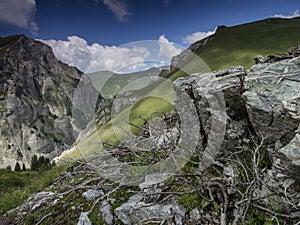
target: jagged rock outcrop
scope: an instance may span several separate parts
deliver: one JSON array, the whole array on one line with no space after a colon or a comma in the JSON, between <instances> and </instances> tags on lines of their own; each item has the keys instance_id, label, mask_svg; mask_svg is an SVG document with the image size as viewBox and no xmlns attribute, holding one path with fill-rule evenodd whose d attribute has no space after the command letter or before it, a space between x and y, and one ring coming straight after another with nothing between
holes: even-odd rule
<instances>
[{"instance_id":1,"label":"jagged rock outcrop","mask_svg":"<svg viewBox=\"0 0 300 225\"><path fill-rule=\"evenodd\" d=\"M261 197L270 194L270 190L276 191L281 194L264 201L266 205L276 204L272 207L281 210L288 210L290 206L299 207L300 199L299 165L300 151L299 127L300 123L300 81L300 57L273 63L256 64L247 71L239 67L208 74L195 75L187 79L180 79L175 82L175 87L189 93L194 100L198 110L202 129L201 134L208 139L207 143L200 147L204 150L200 167L206 168L215 163L227 170L228 166L234 171L230 162L222 159L230 158L233 153L249 147L250 139L257 138L263 140L263 144L268 150L265 154L269 155L272 160L272 168L262 176L265 183L263 188L254 190L256 197ZM213 108L212 100L224 98L226 106L223 111L219 109ZM218 134L224 134L223 140L218 142ZM221 121L220 116L225 111L226 114ZM234 173L232 173L229 179L234 180ZM223 96L216 97L222 92ZM226 123L226 130L222 130ZM204 89L209 86L209 91Z\"/></svg>"},{"instance_id":2,"label":"jagged rock outcrop","mask_svg":"<svg viewBox=\"0 0 300 225\"><path fill-rule=\"evenodd\" d=\"M160 73L157 75L160 77L166 77L169 73L170 71L167 69L161 69Z\"/></svg>"},{"instance_id":3,"label":"jagged rock outcrop","mask_svg":"<svg viewBox=\"0 0 300 225\"><path fill-rule=\"evenodd\" d=\"M263 62L274 62L283 60L288 59L294 58L300 56L300 44L298 44L298 46L282 54L272 55L268 56L268 58Z\"/></svg>"},{"instance_id":4,"label":"jagged rock outcrop","mask_svg":"<svg viewBox=\"0 0 300 225\"><path fill-rule=\"evenodd\" d=\"M249 134L247 130L248 123L248 119L244 102L242 98L243 88L243 83L245 72L243 67L235 67L210 73L193 75L188 78L177 79L174 84L175 91L179 92L182 91L188 93L196 106L201 124L201 134L208 143L202 163L204 168L211 163L218 153L227 154L231 153L240 148L243 143L244 138ZM204 150L204 146L199 146Z\"/></svg>"},{"instance_id":5,"label":"jagged rock outcrop","mask_svg":"<svg viewBox=\"0 0 300 225\"><path fill-rule=\"evenodd\" d=\"M300 74L299 57L291 60L278 62L271 64L261 64L251 67L245 78L244 85L244 90L243 97L245 98L246 106L250 121L256 133L267 137L267 141L274 142L278 140L288 143L295 135L295 131L298 127L300 122L300 105Z\"/></svg>"},{"instance_id":6,"label":"jagged rock outcrop","mask_svg":"<svg viewBox=\"0 0 300 225\"><path fill-rule=\"evenodd\" d=\"M168 221L168 222L176 225L180 225L184 224L185 220L186 209L181 205L177 203L174 199L172 199L163 203L158 203L162 196L161 192L164 190L161 188L165 186L163 174L152 174L145 177L145 181L139 185L141 192L131 197L127 202L123 204L119 207L115 209L115 213L118 217L123 223L128 225L135 224L139 224L146 221L151 221L151 219L155 219L159 221Z\"/></svg>"},{"instance_id":7,"label":"jagged rock outcrop","mask_svg":"<svg viewBox=\"0 0 300 225\"><path fill-rule=\"evenodd\" d=\"M104 220L106 224L110 225L113 224L113 220L114 218L111 212L111 206L108 202L104 200L101 204L100 207L100 211Z\"/></svg>"},{"instance_id":8,"label":"jagged rock outcrop","mask_svg":"<svg viewBox=\"0 0 300 225\"><path fill-rule=\"evenodd\" d=\"M23 163L29 169L32 156L35 155L41 156L42 155L51 159L70 147L74 142L79 131L84 128L74 124L71 118L72 117L73 97L78 84L83 75L79 70L61 62L56 59L50 47L38 41L30 39L23 35L18 35L0 39L0 168L5 168L8 166L14 167L16 162ZM99 95L88 80L85 83L87 91L82 94L84 96L93 95ZM76 99L80 99L79 95Z\"/></svg>"},{"instance_id":9,"label":"jagged rock outcrop","mask_svg":"<svg viewBox=\"0 0 300 225\"><path fill-rule=\"evenodd\" d=\"M81 214L78 222L77 225L92 225L92 224L88 216L88 212L82 212Z\"/></svg>"},{"instance_id":10,"label":"jagged rock outcrop","mask_svg":"<svg viewBox=\"0 0 300 225\"><path fill-rule=\"evenodd\" d=\"M262 55L258 55L254 58L255 64L265 63L265 60L263 56Z\"/></svg>"},{"instance_id":11,"label":"jagged rock outcrop","mask_svg":"<svg viewBox=\"0 0 300 225\"><path fill-rule=\"evenodd\" d=\"M267 142L274 143L281 143L279 148L275 148L271 155L274 161L274 167L281 177L284 173L285 179L294 179L294 188L298 191L300 191L299 173L300 169L299 161L300 157L300 152L299 148L300 142L298 133L300 121L300 57L288 60L282 60L278 62L256 65L251 68L245 80L245 85L246 92L243 94L246 99L247 109L250 121L257 134L264 136Z\"/></svg>"},{"instance_id":12,"label":"jagged rock outcrop","mask_svg":"<svg viewBox=\"0 0 300 225\"><path fill-rule=\"evenodd\" d=\"M296 58L272 63L259 64L252 66L248 71L244 71L242 67L234 67L228 70L223 70L207 74L194 75L186 79L178 79L175 83L175 90L183 90L188 93L195 101L201 123L202 133L208 140L211 139L214 143L212 148L208 148L204 155L207 155L206 162L211 163L217 154L228 154L242 148L243 142L247 142L250 138L249 129L254 129L255 135L260 138L264 137L266 144L274 144L278 141L285 143L285 147L281 148L278 152L277 158L282 160L282 166L281 173L285 174L295 180L299 180L299 161L300 153L298 148L299 142L296 132L299 126L300 122L300 57ZM226 107L223 108L226 114L222 116L222 108L215 109L212 100L223 97ZM215 146L218 141L218 135L223 132L224 138L219 149ZM221 92L223 96L216 97Z\"/></svg>"},{"instance_id":13,"label":"jagged rock outcrop","mask_svg":"<svg viewBox=\"0 0 300 225\"><path fill-rule=\"evenodd\" d=\"M169 222L171 224L180 225L184 225L184 219L186 211L184 207L173 201L166 203L157 204L153 203L147 203L143 202L143 195L138 194L131 197L128 202L124 204L115 210L115 212L118 217L124 224L128 225L135 224L139 224L146 221L151 221L151 217L154 220Z\"/></svg>"},{"instance_id":14,"label":"jagged rock outcrop","mask_svg":"<svg viewBox=\"0 0 300 225\"><path fill-rule=\"evenodd\" d=\"M269 55L265 60L264 57L260 55L257 55L254 59L256 64L265 63L275 62L287 59L291 59L300 56L300 44L298 44L298 46L282 54L273 55Z\"/></svg>"}]
</instances>

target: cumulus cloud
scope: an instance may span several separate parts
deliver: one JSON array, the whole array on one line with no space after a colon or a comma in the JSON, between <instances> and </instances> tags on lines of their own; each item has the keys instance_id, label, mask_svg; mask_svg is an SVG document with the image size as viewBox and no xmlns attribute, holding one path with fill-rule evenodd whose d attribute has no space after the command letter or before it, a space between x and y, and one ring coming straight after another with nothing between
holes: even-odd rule
<instances>
[{"instance_id":1,"label":"cumulus cloud","mask_svg":"<svg viewBox=\"0 0 300 225\"><path fill-rule=\"evenodd\" d=\"M92 60L90 65L88 71L92 72L93 71L104 70L119 71L122 69L126 68L134 70L141 66L144 62L146 58L150 55L148 49L141 47L136 47L128 48L124 47L108 46L102 46L98 44L93 44L91 47L92 56Z\"/></svg>"},{"instance_id":2,"label":"cumulus cloud","mask_svg":"<svg viewBox=\"0 0 300 225\"><path fill-rule=\"evenodd\" d=\"M174 43L169 41L165 36L166 35L161 35L158 40L159 48L159 56L164 56L170 59L174 56L177 55L182 52L182 50L174 45Z\"/></svg>"},{"instance_id":3,"label":"cumulus cloud","mask_svg":"<svg viewBox=\"0 0 300 225\"><path fill-rule=\"evenodd\" d=\"M145 48L139 47L133 47L129 48L125 47L108 46L104 46L97 43L90 45L83 39L79 37L75 36L69 36L67 41L57 40L39 40L51 46L56 57L62 61L70 65L75 66L82 71L87 73L92 72L106 70L114 71L116 72L124 68L128 68L133 70L141 66L149 55L149 51Z\"/></svg>"},{"instance_id":4,"label":"cumulus cloud","mask_svg":"<svg viewBox=\"0 0 300 225\"><path fill-rule=\"evenodd\" d=\"M131 15L128 8L128 4L124 1L126 0L103 0L103 2L108 8L108 9L112 11L120 22L125 22L127 20L127 16Z\"/></svg>"},{"instance_id":5,"label":"cumulus cloud","mask_svg":"<svg viewBox=\"0 0 300 225\"><path fill-rule=\"evenodd\" d=\"M203 32L197 32L190 34L183 38L183 42L186 44L191 44L195 42L203 39L215 33L215 32L217 28L216 27L213 31Z\"/></svg>"},{"instance_id":6,"label":"cumulus cloud","mask_svg":"<svg viewBox=\"0 0 300 225\"><path fill-rule=\"evenodd\" d=\"M280 18L290 18L299 17L300 16L299 11L299 9L293 12L293 13L289 15L277 14L273 15L273 17Z\"/></svg>"},{"instance_id":7,"label":"cumulus cloud","mask_svg":"<svg viewBox=\"0 0 300 225\"><path fill-rule=\"evenodd\" d=\"M62 40L39 40L52 47L55 56L61 61L78 68L82 71L88 73L92 72L108 70L116 72L124 72L122 71L131 72L149 68L149 62L156 66L161 66L169 64L172 57L178 54L183 50L173 44L175 43L169 41L164 35L161 35L158 40L154 41L138 42L119 47L115 46L105 46L95 43L89 45L85 39L77 36L69 36L66 41Z\"/></svg>"},{"instance_id":8,"label":"cumulus cloud","mask_svg":"<svg viewBox=\"0 0 300 225\"><path fill-rule=\"evenodd\" d=\"M34 20L34 16L36 12L36 1L34 0L1 0L0 3L0 24L4 24L16 26L21 28L25 28L29 29L34 32L38 30L38 26Z\"/></svg>"}]
</instances>

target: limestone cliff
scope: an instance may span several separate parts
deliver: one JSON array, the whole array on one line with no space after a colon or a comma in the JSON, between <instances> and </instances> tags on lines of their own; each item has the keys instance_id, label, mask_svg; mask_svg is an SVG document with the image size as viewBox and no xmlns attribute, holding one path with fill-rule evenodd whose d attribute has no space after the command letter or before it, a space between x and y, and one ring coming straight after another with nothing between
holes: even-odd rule
<instances>
[{"instance_id":1,"label":"limestone cliff","mask_svg":"<svg viewBox=\"0 0 300 225\"><path fill-rule=\"evenodd\" d=\"M39 156L43 155L51 159L70 147L75 140L80 129L76 128L71 119L73 94L83 74L83 73L74 67L69 66L56 59L50 47L38 41L28 38L23 35L0 38L0 168L4 168L8 166L14 167L17 162L24 163L27 168L30 167L31 157L35 154Z\"/></svg>"}]
</instances>

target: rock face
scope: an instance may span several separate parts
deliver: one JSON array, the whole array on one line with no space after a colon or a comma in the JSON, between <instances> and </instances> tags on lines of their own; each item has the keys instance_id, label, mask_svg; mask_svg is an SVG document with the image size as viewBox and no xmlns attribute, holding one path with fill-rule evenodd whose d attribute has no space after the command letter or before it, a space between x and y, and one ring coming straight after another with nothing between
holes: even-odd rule
<instances>
[{"instance_id":1,"label":"rock face","mask_svg":"<svg viewBox=\"0 0 300 225\"><path fill-rule=\"evenodd\" d=\"M283 60L288 59L290 59L300 56L300 44L298 44L298 46L282 54L276 55L272 55L268 56L268 58L264 61L267 62L274 62Z\"/></svg>"},{"instance_id":2,"label":"rock face","mask_svg":"<svg viewBox=\"0 0 300 225\"><path fill-rule=\"evenodd\" d=\"M300 126L299 126L295 136L289 143L278 150L279 156L275 165L279 170L287 175L287 177L292 177L293 180L296 181L296 188L298 192L300 188L300 179L299 175L300 171Z\"/></svg>"},{"instance_id":3,"label":"rock face","mask_svg":"<svg viewBox=\"0 0 300 225\"><path fill-rule=\"evenodd\" d=\"M250 138L249 129L254 129L254 133L260 138L265 138L265 144L273 144L278 141L286 145L278 151L277 159L282 161L280 164L282 173L292 176L293 179L298 180L300 152L299 151L299 134L295 131L299 128L300 120L300 57L288 60L284 60L273 63L263 63L252 66L247 72L241 67L234 67L230 69L206 74L201 74L194 75L189 78L175 80L175 90L179 90L187 92L193 98L198 111L202 129L201 133L208 139L213 140L214 146L205 152L207 163L211 163L217 154L227 154L241 149L243 144ZM212 100L221 92L226 107L217 109L213 108ZM219 149L214 148L219 139L217 135L224 133L224 138ZM209 86L209 91L204 88Z\"/></svg>"},{"instance_id":4,"label":"rock face","mask_svg":"<svg viewBox=\"0 0 300 225\"><path fill-rule=\"evenodd\" d=\"M32 156L35 155L41 156L42 155L51 159L70 147L75 140L77 135L80 130L71 122L72 108L72 104L74 92L82 76L82 72L59 61L55 57L50 47L38 41L32 40L22 35L0 38L0 168L5 168L10 165L14 169L16 162L23 163L29 169Z\"/></svg>"},{"instance_id":5,"label":"rock face","mask_svg":"<svg viewBox=\"0 0 300 225\"><path fill-rule=\"evenodd\" d=\"M286 179L290 178L295 181L294 188L300 192L300 182L299 178L300 166L299 162L300 156L300 142L299 135L300 113L300 57L288 60L284 60L274 63L259 64L254 66L249 70L248 75L245 79L245 91L243 95L245 99L249 119L256 133L266 138L266 143L281 143L279 148L275 148L271 156L274 161L274 167L278 173L284 174Z\"/></svg>"},{"instance_id":6,"label":"rock face","mask_svg":"<svg viewBox=\"0 0 300 225\"><path fill-rule=\"evenodd\" d=\"M105 222L109 225L113 224L113 220L114 218L112 214L111 213L111 208L110 204L106 201L103 201L100 206L100 210L102 214L102 216Z\"/></svg>"},{"instance_id":7,"label":"rock face","mask_svg":"<svg viewBox=\"0 0 300 225\"><path fill-rule=\"evenodd\" d=\"M143 222L150 221L155 218L155 220L162 222L163 221L172 221L172 224L180 225L184 224L185 218L186 209L181 205L177 203L174 199L163 203L158 203L161 197L162 187L165 186L163 176L163 174L152 174L145 177L145 181L139 185L141 192L131 197L127 202L123 204L119 207L115 209L115 213L118 217L123 223L128 225L135 224L139 224Z\"/></svg>"},{"instance_id":8,"label":"rock face","mask_svg":"<svg viewBox=\"0 0 300 225\"><path fill-rule=\"evenodd\" d=\"M147 203L143 202L143 195L138 194L131 197L128 202L122 205L114 211L118 217L123 223L127 225L136 224L140 224L140 223L153 220L154 217L158 222L171 221L173 222L170 224L180 225L184 225L184 220L186 209L182 206L173 201L168 203L163 204L159 204Z\"/></svg>"},{"instance_id":9,"label":"rock face","mask_svg":"<svg viewBox=\"0 0 300 225\"><path fill-rule=\"evenodd\" d=\"M271 64L261 64L253 66L248 72L244 82L245 90L243 97L245 98L246 106L250 121L256 133L267 137L267 141L274 142L278 140L285 142L289 142L295 135L295 130L297 129L300 122L300 74L299 57L291 60L278 62Z\"/></svg>"},{"instance_id":10,"label":"rock face","mask_svg":"<svg viewBox=\"0 0 300 225\"><path fill-rule=\"evenodd\" d=\"M178 93L182 91L188 93L193 100L198 112L199 118L201 124L200 133L208 143L206 150L203 154L203 159L200 166L204 170L208 165L212 163L218 154L222 154L227 155L234 152L242 146L244 138L249 135L247 129L248 123L248 119L244 102L242 97L244 76L246 75L243 67L232 67L232 68L211 73L199 74L193 75L188 78L176 80L174 84L175 89ZM200 149L204 149L207 144L199 143Z\"/></svg>"},{"instance_id":11,"label":"rock face","mask_svg":"<svg viewBox=\"0 0 300 225\"><path fill-rule=\"evenodd\" d=\"M77 225L92 225L92 222L91 224L90 220L88 216L88 213L86 212L82 212L81 214L78 222Z\"/></svg>"},{"instance_id":12,"label":"rock face","mask_svg":"<svg viewBox=\"0 0 300 225\"><path fill-rule=\"evenodd\" d=\"M88 201L94 200L98 198L99 196L104 195L103 191L99 190L91 189L87 191L82 194L83 197Z\"/></svg>"},{"instance_id":13,"label":"rock face","mask_svg":"<svg viewBox=\"0 0 300 225\"><path fill-rule=\"evenodd\" d=\"M162 69L158 75L160 77L165 77L169 74L169 70L165 69Z\"/></svg>"}]
</instances>

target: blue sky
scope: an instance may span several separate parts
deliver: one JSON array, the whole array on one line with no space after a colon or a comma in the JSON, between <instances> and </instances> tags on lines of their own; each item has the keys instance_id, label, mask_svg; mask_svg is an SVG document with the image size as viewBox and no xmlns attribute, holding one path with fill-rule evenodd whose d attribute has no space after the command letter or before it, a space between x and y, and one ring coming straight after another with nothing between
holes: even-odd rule
<instances>
[{"instance_id":1,"label":"blue sky","mask_svg":"<svg viewBox=\"0 0 300 225\"><path fill-rule=\"evenodd\" d=\"M177 44L184 48L193 42L213 33L216 26L221 25L231 26L275 16L282 17L299 16L300 3L298 0L185 0L0 0L0 36L6 36L21 33L33 38L43 40L48 44L52 46L57 57L78 67L82 70L87 70L87 66L82 66L85 62L73 62L67 60L68 56L63 51L62 46L68 46L65 50L71 51L71 41L76 59L85 56L80 54L95 43L99 45L96 51L100 51L100 47L109 49L113 46L118 46L137 41L150 40L159 40L170 45ZM94 54L95 48L90 48L88 54ZM173 48L174 54L179 52L178 46ZM94 69L112 69L108 66Z\"/></svg>"}]
</instances>

